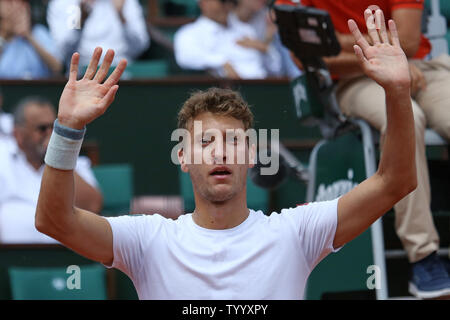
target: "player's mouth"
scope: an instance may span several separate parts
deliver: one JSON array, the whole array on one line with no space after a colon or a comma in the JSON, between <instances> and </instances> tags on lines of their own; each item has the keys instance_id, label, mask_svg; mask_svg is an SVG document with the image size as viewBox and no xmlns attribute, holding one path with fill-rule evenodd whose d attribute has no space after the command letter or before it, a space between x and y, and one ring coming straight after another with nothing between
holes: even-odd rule
<instances>
[{"instance_id":1,"label":"player's mouth","mask_svg":"<svg viewBox=\"0 0 450 320\"><path fill-rule=\"evenodd\" d=\"M216 167L209 172L209 175L214 177L215 179L222 180L226 179L231 176L232 172L227 166L219 166L217 167Z\"/></svg>"}]
</instances>

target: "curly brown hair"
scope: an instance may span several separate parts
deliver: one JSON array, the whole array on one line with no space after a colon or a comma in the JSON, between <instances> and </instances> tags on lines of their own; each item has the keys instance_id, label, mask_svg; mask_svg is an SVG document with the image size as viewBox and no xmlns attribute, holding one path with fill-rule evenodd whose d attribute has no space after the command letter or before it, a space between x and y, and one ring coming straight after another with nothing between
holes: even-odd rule
<instances>
[{"instance_id":1,"label":"curly brown hair","mask_svg":"<svg viewBox=\"0 0 450 320\"><path fill-rule=\"evenodd\" d=\"M203 91L198 91L194 92L181 108L178 114L178 128L188 129L192 120L198 115L204 112L210 112L217 115L225 116L229 116L242 121L246 130L253 127L253 118L254 118L249 106L238 92L228 89L223 89L214 87Z\"/></svg>"}]
</instances>

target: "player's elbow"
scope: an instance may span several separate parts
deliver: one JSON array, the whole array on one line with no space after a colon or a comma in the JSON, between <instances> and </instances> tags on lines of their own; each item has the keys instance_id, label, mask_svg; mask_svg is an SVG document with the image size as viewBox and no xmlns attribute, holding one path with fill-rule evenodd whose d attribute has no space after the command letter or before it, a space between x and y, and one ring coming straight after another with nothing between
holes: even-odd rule
<instances>
[{"instance_id":1,"label":"player's elbow","mask_svg":"<svg viewBox=\"0 0 450 320\"><path fill-rule=\"evenodd\" d=\"M60 240L62 232L58 233L57 231L58 229L54 227L54 225L48 221L45 220L41 218L36 218L35 221L35 227L37 231L50 237L56 240Z\"/></svg>"},{"instance_id":2,"label":"player's elbow","mask_svg":"<svg viewBox=\"0 0 450 320\"><path fill-rule=\"evenodd\" d=\"M36 208L35 217L35 227L39 232L44 233L44 231L46 228L45 209L44 211L42 205L41 201L38 200L38 203Z\"/></svg>"},{"instance_id":3,"label":"player's elbow","mask_svg":"<svg viewBox=\"0 0 450 320\"><path fill-rule=\"evenodd\" d=\"M72 224L68 220L70 216L69 212L63 215L51 215L50 213L55 211L56 208L46 208L43 204L38 203L36 210L35 219L35 227L37 231L53 238L58 239L62 234L67 233L68 227ZM56 209L60 213L64 210ZM68 217L66 218L60 218L63 217Z\"/></svg>"},{"instance_id":4,"label":"player's elbow","mask_svg":"<svg viewBox=\"0 0 450 320\"><path fill-rule=\"evenodd\" d=\"M405 196L412 192L416 189L418 184L417 180L417 176L416 174L412 174L410 178L408 179L408 183L406 185L405 191L406 195Z\"/></svg>"},{"instance_id":5,"label":"player's elbow","mask_svg":"<svg viewBox=\"0 0 450 320\"><path fill-rule=\"evenodd\" d=\"M36 230L40 232L41 233L45 233L45 224L39 216L38 218L38 212L36 212L35 221L35 226Z\"/></svg>"},{"instance_id":6,"label":"player's elbow","mask_svg":"<svg viewBox=\"0 0 450 320\"><path fill-rule=\"evenodd\" d=\"M94 193L91 200L89 204L89 207L85 209L87 210L98 214L102 211L103 207L103 197L101 193L99 192L95 192L97 193Z\"/></svg>"},{"instance_id":7,"label":"player's elbow","mask_svg":"<svg viewBox=\"0 0 450 320\"><path fill-rule=\"evenodd\" d=\"M396 180L396 183L391 183L390 185L389 192L399 201L408 195L412 192L417 188L417 176L414 171L414 173L407 174L401 177Z\"/></svg>"},{"instance_id":8,"label":"player's elbow","mask_svg":"<svg viewBox=\"0 0 450 320\"><path fill-rule=\"evenodd\" d=\"M38 207L36 211L35 220L35 226L36 230L43 234L50 235L51 231L49 220L45 218L45 217L41 209Z\"/></svg>"}]
</instances>

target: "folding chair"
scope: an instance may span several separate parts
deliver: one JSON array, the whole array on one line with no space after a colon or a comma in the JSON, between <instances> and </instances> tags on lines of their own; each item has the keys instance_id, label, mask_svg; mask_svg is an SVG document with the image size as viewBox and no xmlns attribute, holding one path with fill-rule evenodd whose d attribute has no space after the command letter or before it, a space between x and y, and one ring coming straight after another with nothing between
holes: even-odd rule
<instances>
[{"instance_id":1,"label":"folding chair","mask_svg":"<svg viewBox=\"0 0 450 320\"><path fill-rule=\"evenodd\" d=\"M70 266L66 268L56 267L10 267L8 271L12 293L13 300L104 300L107 298L106 291L106 272L104 267L97 264L92 265Z\"/></svg>"},{"instance_id":2,"label":"folding chair","mask_svg":"<svg viewBox=\"0 0 450 320\"><path fill-rule=\"evenodd\" d=\"M104 203L102 215L109 216L115 216L121 214L128 214L130 211L131 202L133 195L133 167L129 164L106 164L93 167L93 171L103 195Z\"/></svg>"}]
</instances>

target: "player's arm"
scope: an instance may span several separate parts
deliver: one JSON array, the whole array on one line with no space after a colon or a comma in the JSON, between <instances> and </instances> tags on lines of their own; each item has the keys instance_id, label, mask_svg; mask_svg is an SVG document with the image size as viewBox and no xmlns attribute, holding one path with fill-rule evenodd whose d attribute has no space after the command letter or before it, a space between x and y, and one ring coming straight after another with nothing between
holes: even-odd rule
<instances>
[{"instance_id":1,"label":"player's arm","mask_svg":"<svg viewBox=\"0 0 450 320\"><path fill-rule=\"evenodd\" d=\"M93 213L78 208L74 206L75 197L74 192L74 170L62 170L46 165L44 172L36 211L35 224L38 231L47 234L78 253L90 259L107 264L111 264L113 260L113 254L112 231L107 220ZM118 89L117 83L126 66L126 60L122 60L107 80L103 83L114 57L114 51L110 50L106 53L103 63L97 73L97 66L102 52L101 48L96 48L90 63L83 78L77 82L77 73L80 54L75 53L72 57L69 80L61 96L58 112L58 122L64 127L79 130L83 129L86 125L104 113L112 102Z\"/></svg>"},{"instance_id":2,"label":"player's arm","mask_svg":"<svg viewBox=\"0 0 450 320\"><path fill-rule=\"evenodd\" d=\"M415 160L415 139L414 124L410 94L410 77L407 58L401 48L394 20L389 21L389 26L392 42L390 44L381 10L377 10L376 14L380 14L382 23L378 31L374 27L368 31L375 45L370 45L363 36L353 20L349 20L349 27L356 40L355 52L359 62L366 75L373 79L385 89L387 121L386 137L381 158L377 172L351 191L340 198L338 204L338 219L337 228L333 245L337 248L353 239L364 231L395 204L409 193L414 190L417 184Z\"/></svg>"}]
</instances>

